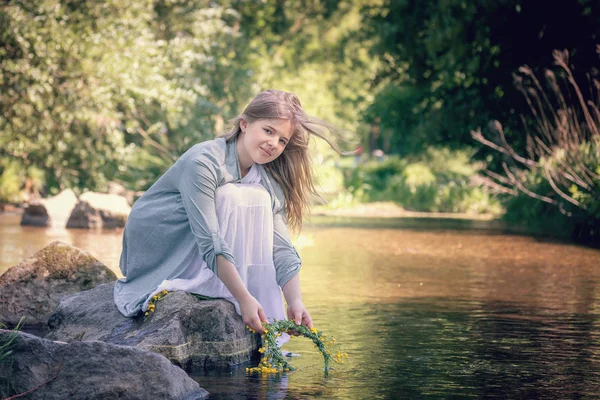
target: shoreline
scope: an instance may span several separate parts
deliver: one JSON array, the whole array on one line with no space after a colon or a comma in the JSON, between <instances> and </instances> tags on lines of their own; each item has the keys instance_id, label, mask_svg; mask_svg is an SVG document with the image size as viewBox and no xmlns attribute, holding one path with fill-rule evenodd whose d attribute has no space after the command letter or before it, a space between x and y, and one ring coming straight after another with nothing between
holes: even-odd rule
<instances>
[{"instance_id":1,"label":"shoreline","mask_svg":"<svg viewBox=\"0 0 600 400\"><path fill-rule=\"evenodd\" d=\"M532 227L503 220L501 216L490 214L449 213L441 212L421 212L409 211L392 202L375 202L371 203L361 203L351 206L332 209L322 205L313 206L311 216L319 219L332 220L337 222L324 222L325 225L338 224L349 226L365 226L385 228L399 228L432 230L439 229L462 230L475 230L483 232L496 233L525 236L544 241L569 244L596 249L600 248L598 244L583 242L559 235L555 232L542 231Z\"/></svg>"},{"instance_id":2,"label":"shoreline","mask_svg":"<svg viewBox=\"0 0 600 400\"><path fill-rule=\"evenodd\" d=\"M320 205L312 207L312 216L349 217L380 218L413 218L436 219L455 219L479 221L500 221L498 217L491 214L478 214L458 213L436 212L424 212L408 211L392 202L373 202L371 203L362 203L347 207L342 207L333 209Z\"/></svg>"},{"instance_id":3,"label":"shoreline","mask_svg":"<svg viewBox=\"0 0 600 400\"><path fill-rule=\"evenodd\" d=\"M370 218L425 218L448 219L458 219L484 221L499 220L496 216L489 214L448 213L446 212L424 212L408 211L392 202L374 202L370 203L361 203L347 207L331 208L321 205L312 206L311 216L361 217ZM0 214L22 214L26 208L12 205L0 204Z\"/></svg>"}]
</instances>

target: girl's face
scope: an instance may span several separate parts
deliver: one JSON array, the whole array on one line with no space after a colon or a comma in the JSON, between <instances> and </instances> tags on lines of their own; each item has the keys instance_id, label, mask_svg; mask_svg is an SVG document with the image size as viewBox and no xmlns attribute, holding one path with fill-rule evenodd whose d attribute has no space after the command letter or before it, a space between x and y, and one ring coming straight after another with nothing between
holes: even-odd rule
<instances>
[{"instance_id":1,"label":"girl's face","mask_svg":"<svg viewBox=\"0 0 600 400\"><path fill-rule=\"evenodd\" d=\"M273 161L282 153L291 138L292 132L292 125L291 121L286 119L275 118L273 119L260 119L253 122L248 122L241 119L240 126L242 132L238 140L238 154L241 166L248 168L254 163L263 164Z\"/></svg>"}]
</instances>

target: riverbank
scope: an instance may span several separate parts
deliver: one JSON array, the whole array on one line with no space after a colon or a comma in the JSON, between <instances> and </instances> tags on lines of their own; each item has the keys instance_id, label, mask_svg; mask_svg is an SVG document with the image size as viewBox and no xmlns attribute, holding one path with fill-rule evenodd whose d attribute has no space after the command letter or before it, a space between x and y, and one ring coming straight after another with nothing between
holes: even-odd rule
<instances>
[{"instance_id":1,"label":"riverbank","mask_svg":"<svg viewBox=\"0 0 600 400\"><path fill-rule=\"evenodd\" d=\"M0 213L15 213L22 214L24 210L24 208L19 206L11 205L13 204L1 203L0 201Z\"/></svg>"},{"instance_id":2,"label":"riverbank","mask_svg":"<svg viewBox=\"0 0 600 400\"><path fill-rule=\"evenodd\" d=\"M356 217L375 218L424 218L447 219L458 219L484 221L488 221L497 220L497 217L492 214L478 214L456 213L432 212L419 212L409 211L392 202L372 202L368 203L362 203L351 206L340 207L333 209L326 206L314 206L311 213L316 216Z\"/></svg>"},{"instance_id":3,"label":"riverbank","mask_svg":"<svg viewBox=\"0 0 600 400\"><path fill-rule=\"evenodd\" d=\"M422 212L409 211L392 202L370 202L334 208L321 205L312 207L311 219L308 220L309 224L324 225L353 226L358 227L363 226L376 226L380 228L400 228L425 230L448 229L462 230L469 229L483 231L531 236L548 240L571 243L575 241L559 236L554 232L537 229L525 225L508 222L491 213L474 214L464 213ZM23 208L13 206L0 211L0 215L4 215L10 218L17 218L23 213Z\"/></svg>"},{"instance_id":4,"label":"riverbank","mask_svg":"<svg viewBox=\"0 0 600 400\"><path fill-rule=\"evenodd\" d=\"M369 203L362 203L351 206L340 207L333 209L326 206L312 206L312 215L319 216L359 217L374 218L438 218L461 219L487 221L498 219L492 214L478 214L456 213L430 212L420 212L408 211L392 202L373 202ZM9 214L23 214L24 208L8 204L0 204L0 213Z\"/></svg>"}]
</instances>

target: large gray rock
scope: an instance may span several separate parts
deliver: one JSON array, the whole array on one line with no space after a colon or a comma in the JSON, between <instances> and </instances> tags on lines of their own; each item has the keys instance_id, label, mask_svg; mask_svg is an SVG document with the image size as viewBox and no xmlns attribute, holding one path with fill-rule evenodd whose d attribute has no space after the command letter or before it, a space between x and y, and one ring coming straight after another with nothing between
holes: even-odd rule
<instances>
[{"instance_id":1,"label":"large gray rock","mask_svg":"<svg viewBox=\"0 0 600 400\"><path fill-rule=\"evenodd\" d=\"M123 196L112 194L105 194L93 192L86 192L79 197L79 201L73 210L69 219L66 225L67 228L111 228L124 227L126 221L131 209L127 199Z\"/></svg>"},{"instance_id":2,"label":"large gray rock","mask_svg":"<svg viewBox=\"0 0 600 400\"><path fill-rule=\"evenodd\" d=\"M40 335L44 334L47 329L47 322L63 295L90 289L100 284L115 281L118 277L103 264L88 253L84 251L61 242L55 241L24 261L6 271L0 278L0 321L12 329L23 316L24 324L22 330Z\"/></svg>"},{"instance_id":3,"label":"large gray rock","mask_svg":"<svg viewBox=\"0 0 600 400\"><path fill-rule=\"evenodd\" d=\"M218 367L224 367L248 361L259 346L259 336L248 332L241 318L235 311L233 304L224 300L200 300L191 294L183 292L171 292L156 303L156 312L146 317L128 318L119 313L113 301L113 293L114 283L99 286L91 290L64 297L49 321L50 331L48 338L69 342L76 340L97 340L122 345L133 346L162 354L174 363L189 372Z\"/></svg>"},{"instance_id":4,"label":"large gray rock","mask_svg":"<svg viewBox=\"0 0 600 400\"><path fill-rule=\"evenodd\" d=\"M81 399L178 399L184 400L205 399L209 393L203 389L182 370L172 364L163 356L139 349L100 342L74 342L69 344L51 341L24 333L0 330L0 345L12 340L10 347L12 352L6 362L0 363L0 397L4 398L25 392L38 387L23 398L48 400Z\"/></svg>"},{"instance_id":5,"label":"large gray rock","mask_svg":"<svg viewBox=\"0 0 600 400\"><path fill-rule=\"evenodd\" d=\"M66 227L67 222L78 201L77 197L71 189L67 189L55 196L46 199L42 199L34 201L24 210L21 221L21 225L33 226L56 227Z\"/></svg>"}]
</instances>

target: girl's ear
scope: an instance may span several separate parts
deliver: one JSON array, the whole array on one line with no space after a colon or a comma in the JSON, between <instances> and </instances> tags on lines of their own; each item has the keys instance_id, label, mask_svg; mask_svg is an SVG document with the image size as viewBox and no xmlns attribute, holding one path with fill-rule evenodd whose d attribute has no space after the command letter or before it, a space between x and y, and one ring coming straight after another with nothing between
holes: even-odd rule
<instances>
[{"instance_id":1,"label":"girl's ear","mask_svg":"<svg viewBox=\"0 0 600 400\"><path fill-rule=\"evenodd\" d=\"M245 132L247 125L247 121L243 119L241 119L240 122L240 127L243 133L245 133Z\"/></svg>"}]
</instances>

